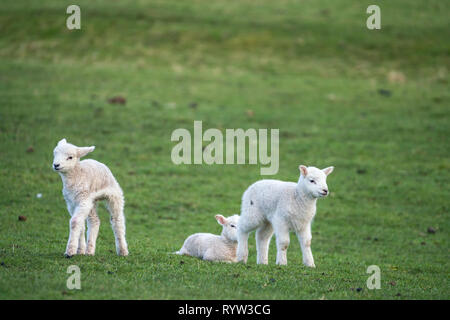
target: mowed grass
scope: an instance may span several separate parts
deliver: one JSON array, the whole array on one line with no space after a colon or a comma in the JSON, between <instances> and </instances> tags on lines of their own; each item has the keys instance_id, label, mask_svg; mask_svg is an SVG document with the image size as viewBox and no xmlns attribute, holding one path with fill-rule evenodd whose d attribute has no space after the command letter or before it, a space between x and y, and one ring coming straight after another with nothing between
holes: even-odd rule
<instances>
[{"instance_id":1,"label":"mowed grass","mask_svg":"<svg viewBox=\"0 0 450 320\"><path fill-rule=\"evenodd\" d=\"M333 0L301 1L87 1L78 1L82 12L82 30L69 32L65 27L67 1L16 1L0 5L0 299L449 299L449 123L449 96L448 84L449 54L448 4L443 1L378 1L382 12L382 30L370 31L365 27L367 1L353 2ZM299 164L336 167L327 180L332 195L319 201L313 228L312 247L317 269L304 268L298 243L292 233L287 266L275 266L275 240L271 242L269 266L256 265L255 239L251 235L248 265L214 263L169 254L179 249L187 235L198 232L220 233L214 214L238 214L242 193L252 182L264 178L297 181ZM61 192L61 178L51 170L53 147L63 137L80 146L96 145L91 157L108 165L124 190L126 200L127 238L131 255L126 258L116 256L107 210L98 210L102 221L95 257L77 256L69 260L63 257L69 230L69 216ZM280 171L274 176L260 176L260 165L174 165L171 160L171 132L179 127L193 131L193 120L203 120L203 128L275 128L280 130ZM70 290L66 287L67 267L74 264L80 266L82 290ZM366 267L377 264L381 270L381 290L368 290ZM106 100L117 95L126 98L126 105L111 104Z\"/></svg>"}]
</instances>

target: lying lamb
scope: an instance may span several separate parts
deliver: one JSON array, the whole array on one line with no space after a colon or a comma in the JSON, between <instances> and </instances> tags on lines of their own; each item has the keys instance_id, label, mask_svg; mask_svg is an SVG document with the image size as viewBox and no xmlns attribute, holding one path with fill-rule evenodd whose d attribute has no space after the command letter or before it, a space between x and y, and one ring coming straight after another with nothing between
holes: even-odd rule
<instances>
[{"instance_id":1,"label":"lying lamb","mask_svg":"<svg viewBox=\"0 0 450 320\"><path fill-rule=\"evenodd\" d=\"M216 215L215 217L218 222L223 228L222 232L220 236L208 233L199 233L189 236L185 241L181 249L174 253L181 255L187 255L197 257L204 260L213 261L236 262L236 253L237 241L236 234L239 217L237 214L227 218L221 215Z\"/></svg>"},{"instance_id":2,"label":"lying lamb","mask_svg":"<svg viewBox=\"0 0 450 320\"><path fill-rule=\"evenodd\" d=\"M261 180L254 183L244 192L241 207L241 216L238 228L238 238L237 261L246 263L248 256L248 241L249 233L256 229L257 264L268 264L268 251L271 238L274 232L276 236L277 253L276 264L287 265L287 250L290 240L289 231L294 229L299 240L303 257L303 263L309 267L315 267L313 256L311 250L311 224L316 212L316 203L318 198L327 196L329 192L326 181L327 176L333 171L334 167L329 167L322 170L317 168L300 165L300 177L297 183L274 180Z\"/></svg>"},{"instance_id":3,"label":"lying lamb","mask_svg":"<svg viewBox=\"0 0 450 320\"><path fill-rule=\"evenodd\" d=\"M79 161L80 158L95 150L95 147L78 147L62 139L54 149L53 169L60 174L63 184L63 194L69 212L71 216L70 223L70 234L65 254L68 258L76 254L83 254L94 255L97 237L100 225L100 220L96 211L97 200L106 200L111 222L115 237L117 255L128 256L128 251L125 236L124 198L123 193L118 183L107 166L97 161L90 159ZM88 225L88 239L86 250L85 225L86 218Z\"/></svg>"}]
</instances>

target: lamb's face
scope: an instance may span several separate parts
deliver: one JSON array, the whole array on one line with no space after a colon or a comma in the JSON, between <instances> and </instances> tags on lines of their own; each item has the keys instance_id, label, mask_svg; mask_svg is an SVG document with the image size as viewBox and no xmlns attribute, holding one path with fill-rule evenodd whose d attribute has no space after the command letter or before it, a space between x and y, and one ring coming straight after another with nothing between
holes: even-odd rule
<instances>
[{"instance_id":1,"label":"lamb's face","mask_svg":"<svg viewBox=\"0 0 450 320\"><path fill-rule=\"evenodd\" d=\"M78 147L72 144L67 143L66 139L61 139L63 140L59 141L53 152L54 156L52 167L54 171L64 173L69 171L76 166L80 158L88 153L93 151L96 147Z\"/></svg>"},{"instance_id":2,"label":"lamb's face","mask_svg":"<svg viewBox=\"0 0 450 320\"><path fill-rule=\"evenodd\" d=\"M238 241L237 240L237 228L240 216L238 215L234 215L227 218L226 218L221 215L216 215L216 219L221 226L223 227L222 234L224 237L234 242Z\"/></svg>"},{"instance_id":3,"label":"lamb's face","mask_svg":"<svg viewBox=\"0 0 450 320\"><path fill-rule=\"evenodd\" d=\"M329 190L326 181L328 175L333 171L334 167L329 167L321 170L315 167L306 167L302 165L299 167L301 174L299 183L305 192L315 198L325 197L329 194Z\"/></svg>"}]
</instances>

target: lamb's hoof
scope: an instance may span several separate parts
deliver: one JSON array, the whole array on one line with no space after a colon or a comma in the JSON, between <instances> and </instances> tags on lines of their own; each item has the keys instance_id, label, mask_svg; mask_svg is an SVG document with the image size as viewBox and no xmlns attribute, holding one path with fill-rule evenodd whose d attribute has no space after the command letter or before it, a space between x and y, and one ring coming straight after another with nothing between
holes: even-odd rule
<instances>
[{"instance_id":1,"label":"lamb's hoof","mask_svg":"<svg viewBox=\"0 0 450 320\"><path fill-rule=\"evenodd\" d=\"M70 255L66 253L64 255L65 258L69 259L73 257L73 255Z\"/></svg>"},{"instance_id":2,"label":"lamb's hoof","mask_svg":"<svg viewBox=\"0 0 450 320\"><path fill-rule=\"evenodd\" d=\"M95 254L95 249L97 249L93 246L91 245L87 247L86 251L86 255L90 256L94 256Z\"/></svg>"},{"instance_id":3,"label":"lamb's hoof","mask_svg":"<svg viewBox=\"0 0 450 320\"><path fill-rule=\"evenodd\" d=\"M128 254L128 251L122 251L117 254L120 256L128 256L129 252Z\"/></svg>"},{"instance_id":4,"label":"lamb's hoof","mask_svg":"<svg viewBox=\"0 0 450 320\"><path fill-rule=\"evenodd\" d=\"M238 263L247 264L248 257L237 256L236 258L236 262Z\"/></svg>"}]
</instances>

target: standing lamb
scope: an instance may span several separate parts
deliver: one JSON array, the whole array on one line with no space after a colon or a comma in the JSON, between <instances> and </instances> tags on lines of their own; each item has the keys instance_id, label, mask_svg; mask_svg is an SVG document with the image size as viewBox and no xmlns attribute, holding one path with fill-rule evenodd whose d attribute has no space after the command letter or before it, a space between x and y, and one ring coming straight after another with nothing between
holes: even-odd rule
<instances>
[{"instance_id":1,"label":"standing lamb","mask_svg":"<svg viewBox=\"0 0 450 320\"><path fill-rule=\"evenodd\" d=\"M70 234L66 249L65 256L69 258L76 254L83 254L94 255L98 233L100 225L100 220L96 211L97 201L106 200L111 222L115 237L117 255L128 256L128 251L125 236L124 198L123 193L118 183L107 166L95 160L89 159L80 162L80 158L93 151L96 147L78 147L62 139L57 145L54 150L53 170L59 173L62 179L63 187L62 192L71 216L70 223ZM88 226L88 240L86 249L85 228L86 218Z\"/></svg>"},{"instance_id":2,"label":"standing lamb","mask_svg":"<svg viewBox=\"0 0 450 320\"><path fill-rule=\"evenodd\" d=\"M218 222L223 228L220 236L208 233L199 233L189 236L185 241L181 249L174 253L181 255L187 255L197 257L204 260L213 261L237 262L236 258L237 238L236 234L237 232L237 227L239 220L239 215L234 215L227 218L221 215L216 215L215 217Z\"/></svg>"},{"instance_id":3,"label":"standing lamb","mask_svg":"<svg viewBox=\"0 0 450 320\"><path fill-rule=\"evenodd\" d=\"M290 240L289 234L290 230L294 230L299 240L303 257L303 263L309 267L315 267L313 256L311 250L311 224L316 212L316 203L318 198L327 196L329 192L326 181L327 176L333 171L334 167L329 167L322 170L317 168L299 165L300 177L297 183L274 180L261 180L254 183L244 192L241 207L241 217L238 229L238 238L237 261L246 263L248 256L248 241L249 233L256 229L257 264L268 264L268 251L271 238L274 232L276 236L277 253L276 264L287 265L287 250Z\"/></svg>"}]
</instances>

